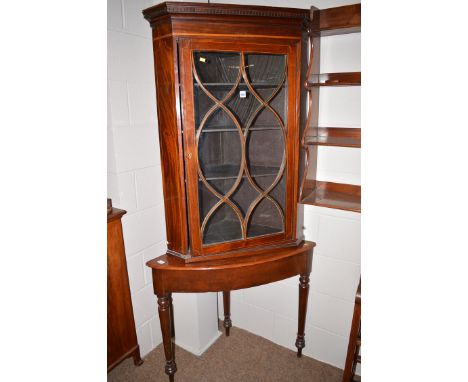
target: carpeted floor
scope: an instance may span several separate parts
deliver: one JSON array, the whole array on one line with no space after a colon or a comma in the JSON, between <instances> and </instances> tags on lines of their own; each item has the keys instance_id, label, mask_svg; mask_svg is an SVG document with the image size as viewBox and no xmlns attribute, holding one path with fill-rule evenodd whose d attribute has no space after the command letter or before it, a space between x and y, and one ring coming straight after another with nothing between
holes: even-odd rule
<instances>
[{"instance_id":1,"label":"carpeted floor","mask_svg":"<svg viewBox=\"0 0 468 382\"><path fill-rule=\"evenodd\" d=\"M297 358L295 352L275 344L263 338L237 328L232 327L230 337L221 336L200 358L176 346L176 361L178 370L175 375L175 382L310 382L341 382L342 370L307 357ZM169 378L164 373L164 354L162 345L160 345L145 357L143 365L135 367L132 359L127 359L108 374L108 382L168 382Z\"/></svg>"}]
</instances>

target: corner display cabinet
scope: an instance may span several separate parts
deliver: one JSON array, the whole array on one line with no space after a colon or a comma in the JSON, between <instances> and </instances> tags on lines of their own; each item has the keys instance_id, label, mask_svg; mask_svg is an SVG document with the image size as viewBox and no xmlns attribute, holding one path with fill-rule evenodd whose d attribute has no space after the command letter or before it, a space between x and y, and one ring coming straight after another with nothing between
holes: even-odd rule
<instances>
[{"instance_id":1,"label":"corner display cabinet","mask_svg":"<svg viewBox=\"0 0 468 382\"><path fill-rule=\"evenodd\" d=\"M304 84L306 77L309 10L303 9L197 3L165 2L142 12L152 27L159 131L168 247L167 253L146 263L152 270L154 290L158 298L159 311L166 361L165 371L173 382L176 369L174 350L174 331L171 293L176 292L223 292L226 335L231 325L229 302L230 291L264 284L299 275L299 318L296 344L299 357L305 344L304 333L307 299L314 243L303 241L296 229L299 180L301 126L305 126L307 93Z\"/></svg>"}]
</instances>

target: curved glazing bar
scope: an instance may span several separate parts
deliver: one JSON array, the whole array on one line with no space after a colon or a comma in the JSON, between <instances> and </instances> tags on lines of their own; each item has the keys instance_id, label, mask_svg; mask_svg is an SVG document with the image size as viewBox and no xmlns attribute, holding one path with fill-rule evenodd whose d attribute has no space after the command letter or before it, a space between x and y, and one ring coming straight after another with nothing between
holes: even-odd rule
<instances>
[{"instance_id":1,"label":"curved glazing bar","mask_svg":"<svg viewBox=\"0 0 468 382\"><path fill-rule=\"evenodd\" d=\"M203 118L198 128L196 135L196 139L197 153L201 133L206 122L213 113L219 108L223 109L232 120L237 128L241 139L242 157L245 157L245 143L241 127L232 113L224 104L234 93L242 77L242 73L240 67L236 81L231 90L227 93L223 99L219 100L205 87L199 77L195 63L195 59L193 59L193 74L196 81L205 94L215 103L208 111ZM235 191L237 187L241 182L244 169L244 162L242 162L235 182L225 195L222 195L215 190L206 179L198 162L197 165L198 174L201 180L211 193L212 192L219 200L209 211L203 221L200 230L200 234L203 240L205 228L210 218L220 206L224 203L230 206L237 216L241 225L242 231L242 236L245 240L246 234L243 222L243 216L239 209L229 198Z\"/></svg>"},{"instance_id":2,"label":"curved glazing bar","mask_svg":"<svg viewBox=\"0 0 468 382\"><path fill-rule=\"evenodd\" d=\"M284 201L287 129L283 119L287 114L287 56L236 52L206 52L194 51L192 55L192 64L195 107L197 170L199 180L200 236L204 246L228 241L245 240L249 238L285 232Z\"/></svg>"},{"instance_id":3,"label":"curved glazing bar","mask_svg":"<svg viewBox=\"0 0 468 382\"><path fill-rule=\"evenodd\" d=\"M275 89L271 93L269 97L265 100L256 92L249 79L246 70L244 53L241 53L242 61L242 76L250 91L260 103L260 105L251 116L245 128L245 138L249 134L249 130L252 123L262 109L267 108L274 116L280 125L283 137L283 146L282 159L279 171L271 185L265 191L255 182L250 173L249 166L245 162L245 172L248 180L252 186L259 192L259 196L252 202L246 214L244 221L246 228L253 212L260 202L265 198L272 202L277 209L281 217L281 221L284 229L284 214L282 209L276 200L269 195L269 193L278 183L283 175L286 163L286 155L285 151L286 133L284 124L278 113L268 104L276 95L284 84L286 77L286 64L280 80ZM244 163L246 159L244 155Z\"/></svg>"}]
</instances>

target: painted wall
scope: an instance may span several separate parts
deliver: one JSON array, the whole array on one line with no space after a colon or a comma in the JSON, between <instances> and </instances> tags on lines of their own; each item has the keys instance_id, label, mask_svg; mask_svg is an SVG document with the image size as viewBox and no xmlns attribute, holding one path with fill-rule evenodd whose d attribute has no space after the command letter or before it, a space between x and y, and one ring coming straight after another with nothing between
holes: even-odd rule
<instances>
[{"instance_id":1,"label":"painted wall","mask_svg":"<svg viewBox=\"0 0 468 382\"><path fill-rule=\"evenodd\" d=\"M354 297L360 275L360 214L312 206L304 206L304 227L305 239L317 242L311 277L306 330L306 347L302 353L340 368L344 366L354 304ZM275 283L232 293L232 321L234 325L266 338L285 347L295 350L294 342L297 330L298 277ZM320 88L319 125L331 127L360 127L360 87ZM356 184L360 184L360 150L351 148L326 147L320 146L318 153L318 168L317 175L319 180ZM321 38L321 72L360 71L360 33ZM292 7L307 8L313 5L319 8L326 8L355 3L359 1L313 1L293 0L287 4ZM227 1L212 1L223 2L285 6L281 1ZM218 300L220 317L222 317L222 297L220 293Z\"/></svg>"},{"instance_id":2,"label":"painted wall","mask_svg":"<svg viewBox=\"0 0 468 382\"><path fill-rule=\"evenodd\" d=\"M142 1L130 1L108 0L108 196L112 198L114 206L127 210L127 214L122 220L131 292L138 339L142 355L146 354L161 342L161 335L156 305L151 283L151 275L144 265L145 261L160 255L166 249L165 236L164 206L162 196L161 175L156 116L152 48L150 29L141 16L141 9L147 5Z\"/></svg>"},{"instance_id":3,"label":"painted wall","mask_svg":"<svg viewBox=\"0 0 468 382\"><path fill-rule=\"evenodd\" d=\"M123 226L130 281L138 338L142 354L146 354L161 342L161 335L149 270L143 265L146 261L163 253L166 249L164 216L155 99L152 47L149 24L142 17L141 10L159 2L136 0L108 0L108 194L113 200L115 206L126 209L128 213L123 219ZM318 245L314 258L304 354L337 366L343 365L352 312L354 293L360 273L360 214L309 206L304 209L306 239L316 241ZM294 349L297 315L297 282L295 278L264 286L235 292L232 297L232 312L233 324L269 339L281 345ZM216 337L216 294L187 295L174 295L178 344L199 355ZM360 127L359 88L329 89L321 93L320 120L323 126ZM321 180L360 184L360 152L355 149L320 147L318 175ZM322 42L322 68L324 72L360 70L360 44L358 35L327 37ZM293 0L287 3L292 7L308 8L312 5L323 8L353 3L357 1L317 1ZM218 2L284 6L281 1L234 1L224 0ZM222 311L222 299L218 310Z\"/></svg>"},{"instance_id":4,"label":"painted wall","mask_svg":"<svg viewBox=\"0 0 468 382\"><path fill-rule=\"evenodd\" d=\"M143 356L162 342L157 311L157 302L153 292L150 269L144 265L147 261L163 254L167 250L158 135L151 30L149 24L143 17L141 11L157 3L152 1L124 0L108 0L108 196L112 198L114 206L128 210L122 220L132 301L139 345ZM218 337L216 305L216 293L198 295L174 295L178 345L198 355ZM211 310L211 315L204 313Z\"/></svg>"}]
</instances>

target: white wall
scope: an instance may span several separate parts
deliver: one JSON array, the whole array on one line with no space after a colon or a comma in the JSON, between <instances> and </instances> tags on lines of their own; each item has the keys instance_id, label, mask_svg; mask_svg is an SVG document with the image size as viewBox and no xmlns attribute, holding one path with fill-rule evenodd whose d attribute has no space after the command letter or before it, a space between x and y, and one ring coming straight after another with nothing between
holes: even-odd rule
<instances>
[{"instance_id":1,"label":"white wall","mask_svg":"<svg viewBox=\"0 0 468 382\"><path fill-rule=\"evenodd\" d=\"M136 1L108 0L108 196L112 198L114 206L127 210L127 214L122 220L131 292L138 339L142 355L146 354L161 342L156 300L153 294L150 271L143 265L145 261L162 254L166 248L165 237L164 207L162 198L161 175L156 116L151 34L149 26L141 15L141 9L150 5L148 1Z\"/></svg>"},{"instance_id":2,"label":"white wall","mask_svg":"<svg viewBox=\"0 0 468 382\"><path fill-rule=\"evenodd\" d=\"M148 23L142 17L141 10L159 2L146 0L108 0L108 194L115 206L126 209L128 213L123 219L123 226L130 281L138 338L142 354L146 354L161 342L161 337L155 299L151 283L151 275L144 263L166 251L165 232L157 126L151 34ZM304 354L337 366L343 365L352 312L354 293L360 273L360 214L310 206L305 206L305 237L318 243L314 258ZM232 293L232 312L233 324L293 349L297 327L297 278ZM178 343L188 350L198 354L215 338L212 329L216 316L214 295L174 295ZM320 147L318 175L320 180L360 184L360 150ZM323 126L359 127L359 89L342 89L341 93L333 89L321 96L320 118ZM359 41L355 37L339 36L326 38L322 43L322 71L346 71L360 70L357 50L347 51L343 60L339 53L349 45L356 48ZM318 1L292 0L287 5L306 9L312 5L322 8L350 4L357 1ZM212 2L285 6L281 1L235 1L224 0ZM214 310L211 316L208 312L210 306ZM207 322L209 326L196 326ZM198 324L193 323L194 315Z\"/></svg>"},{"instance_id":3,"label":"white wall","mask_svg":"<svg viewBox=\"0 0 468 382\"><path fill-rule=\"evenodd\" d=\"M354 297L360 275L360 214L356 213L312 206L304 206L304 228L305 238L316 242L317 246L314 256L311 278L306 329L306 347L302 353L340 368L344 366L354 304ZM297 329L298 276L284 281L232 293L232 320L233 324L293 350ZM320 88L319 126L328 127L360 127L360 87ZM360 150L352 148L326 147L320 146L318 152L318 167L317 176L319 180L356 184L360 184ZM321 72L360 71L360 33L321 38ZM355 3L359 1L313 1L293 0L287 4L294 7L307 8L315 4L319 9ZM237 1L231 3L237 3L285 6L281 1ZM219 313L222 318L222 297L218 295Z\"/></svg>"},{"instance_id":4,"label":"white wall","mask_svg":"<svg viewBox=\"0 0 468 382\"><path fill-rule=\"evenodd\" d=\"M151 30L149 24L143 17L142 10L159 2L144 0L108 0L108 196L112 198L114 206L128 211L122 220L132 300L138 339L142 357L162 342L157 309L157 302L153 290L150 269L144 265L147 261L163 254L167 251L157 122ZM201 295L174 295L178 344L190 351L199 354L218 336L216 308L216 293ZM213 315L203 320L190 320L186 317L199 317L210 306Z\"/></svg>"},{"instance_id":5,"label":"white wall","mask_svg":"<svg viewBox=\"0 0 468 382\"><path fill-rule=\"evenodd\" d=\"M305 206L305 238L317 242L317 247L314 253L306 326L306 347L303 354L333 365L342 368L344 364L354 304L354 296L360 274L360 215L355 213L312 206ZM263 286L232 292L232 321L234 325L266 338L292 350L296 350L294 345L297 331L298 287L298 276L289 279ZM222 318L222 296L218 296L219 312Z\"/></svg>"}]
</instances>

